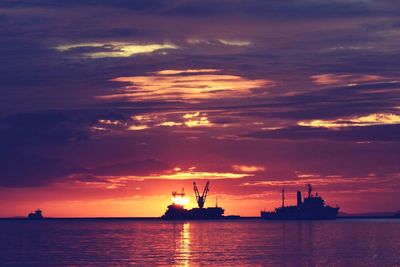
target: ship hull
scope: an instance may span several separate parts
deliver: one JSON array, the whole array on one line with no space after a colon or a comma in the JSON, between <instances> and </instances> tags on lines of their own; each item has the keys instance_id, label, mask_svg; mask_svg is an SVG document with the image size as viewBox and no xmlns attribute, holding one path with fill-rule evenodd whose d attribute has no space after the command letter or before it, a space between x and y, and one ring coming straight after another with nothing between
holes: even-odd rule
<instances>
[{"instance_id":1,"label":"ship hull","mask_svg":"<svg viewBox=\"0 0 400 267\"><path fill-rule=\"evenodd\" d=\"M316 210L299 210L301 209L289 210L282 209L272 212L267 212L261 211L261 218L268 220L336 220L339 208L328 207L324 207L324 208Z\"/></svg>"},{"instance_id":2,"label":"ship hull","mask_svg":"<svg viewBox=\"0 0 400 267\"><path fill-rule=\"evenodd\" d=\"M223 209L219 207L211 208L195 208L188 210L176 205L170 205L165 213L161 218L167 220L200 220L221 219L225 217L223 215L224 211Z\"/></svg>"}]
</instances>

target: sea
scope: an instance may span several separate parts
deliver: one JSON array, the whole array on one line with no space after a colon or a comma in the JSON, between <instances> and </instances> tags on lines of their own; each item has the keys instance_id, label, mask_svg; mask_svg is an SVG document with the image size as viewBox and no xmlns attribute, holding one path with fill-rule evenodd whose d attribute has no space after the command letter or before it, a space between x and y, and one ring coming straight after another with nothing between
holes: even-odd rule
<instances>
[{"instance_id":1,"label":"sea","mask_svg":"<svg viewBox=\"0 0 400 267\"><path fill-rule=\"evenodd\" d=\"M252 219L209 221L178 221L98 219L35 220L0 220L0 266L181 266L400 266L400 219L339 219L335 221L267 221Z\"/></svg>"}]
</instances>

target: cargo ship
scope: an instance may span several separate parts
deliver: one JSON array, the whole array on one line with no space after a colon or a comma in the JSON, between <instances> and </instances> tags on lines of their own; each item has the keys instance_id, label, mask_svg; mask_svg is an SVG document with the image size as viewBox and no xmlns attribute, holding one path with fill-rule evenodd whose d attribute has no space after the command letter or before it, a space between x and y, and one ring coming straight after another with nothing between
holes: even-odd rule
<instances>
[{"instance_id":1,"label":"cargo ship","mask_svg":"<svg viewBox=\"0 0 400 267\"><path fill-rule=\"evenodd\" d=\"M203 192L201 195L195 182L193 184L197 203L199 207L191 209L187 209L183 206L188 203L187 202L188 199L185 197L184 188L181 193L176 192L172 192L173 203L167 207L165 214L160 218L167 220L192 220L215 219L220 219L224 218L224 209L218 207L217 202L215 207L209 207L205 208L204 206L209 189L209 182L207 182Z\"/></svg>"},{"instance_id":2,"label":"cargo ship","mask_svg":"<svg viewBox=\"0 0 400 267\"><path fill-rule=\"evenodd\" d=\"M282 206L277 208L271 212L265 211L261 211L261 218L269 220L335 220L339 211L339 207L333 207L325 205L325 201L317 192L314 196L312 193L312 187L309 183L308 188L308 196L302 200L301 191L297 191L297 206L285 206L284 201L285 201L284 190L282 190Z\"/></svg>"}]
</instances>

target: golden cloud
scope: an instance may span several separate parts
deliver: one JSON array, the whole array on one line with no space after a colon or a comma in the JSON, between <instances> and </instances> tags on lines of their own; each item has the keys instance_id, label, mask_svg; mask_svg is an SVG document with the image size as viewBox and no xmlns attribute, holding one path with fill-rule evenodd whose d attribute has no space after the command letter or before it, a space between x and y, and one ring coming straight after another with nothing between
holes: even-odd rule
<instances>
[{"instance_id":1,"label":"golden cloud","mask_svg":"<svg viewBox=\"0 0 400 267\"><path fill-rule=\"evenodd\" d=\"M99 96L96 98L103 99L126 99L134 101L157 100L167 100L173 101L182 100L192 102L196 102L200 100L218 98L231 98L249 96L255 93L251 89L264 87L271 87L275 85L274 81L259 79L247 79L243 77L235 75L221 74L220 70L212 69L199 69L197 70L190 69L186 70L165 70L153 73L147 76L119 77L110 81L127 83L121 93Z\"/></svg>"},{"instance_id":2,"label":"golden cloud","mask_svg":"<svg viewBox=\"0 0 400 267\"><path fill-rule=\"evenodd\" d=\"M253 176L253 174L242 173L224 172L218 172L196 171L194 167L184 170L178 167L165 173L142 176L97 176L97 180L91 181L82 181L76 180L75 183L82 184L87 186L96 187L103 187L109 189L116 189L126 187L130 182L135 181L139 181L159 179L164 180L197 180L201 179L208 180L231 179L238 179Z\"/></svg>"},{"instance_id":3,"label":"golden cloud","mask_svg":"<svg viewBox=\"0 0 400 267\"><path fill-rule=\"evenodd\" d=\"M400 124L400 115L389 113L375 113L370 115L352 117L348 118L341 118L333 120L319 120L301 121L297 123L300 126L312 127L335 128L358 126L384 125L387 124Z\"/></svg>"},{"instance_id":4,"label":"golden cloud","mask_svg":"<svg viewBox=\"0 0 400 267\"><path fill-rule=\"evenodd\" d=\"M218 69L187 69L185 70L164 70L156 72L155 73L155 74L164 75L173 75L182 74L186 74L193 73L191 74L207 73L218 72L222 70Z\"/></svg>"},{"instance_id":5,"label":"golden cloud","mask_svg":"<svg viewBox=\"0 0 400 267\"><path fill-rule=\"evenodd\" d=\"M206 179L210 180L223 179L238 179L250 176L254 176L251 174L240 173L222 172L210 172L192 171L188 170L190 171L180 171L170 174L166 174L150 176L142 177L136 177L134 178L139 178L143 180L150 179L164 179L183 180Z\"/></svg>"},{"instance_id":6,"label":"golden cloud","mask_svg":"<svg viewBox=\"0 0 400 267\"><path fill-rule=\"evenodd\" d=\"M265 171L265 167L260 166L242 165L233 165L232 168L236 171L245 172L249 172L251 173Z\"/></svg>"},{"instance_id":7,"label":"golden cloud","mask_svg":"<svg viewBox=\"0 0 400 267\"><path fill-rule=\"evenodd\" d=\"M205 113L203 116L200 112L195 112L197 113L188 113L182 116L182 117L187 120L183 122L185 126L190 127L203 127L212 126L212 124L208 119Z\"/></svg>"},{"instance_id":8,"label":"golden cloud","mask_svg":"<svg viewBox=\"0 0 400 267\"><path fill-rule=\"evenodd\" d=\"M128 127L128 130L132 130L136 131L148 129L150 127L146 125L132 125Z\"/></svg>"},{"instance_id":9,"label":"golden cloud","mask_svg":"<svg viewBox=\"0 0 400 267\"><path fill-rule=\"evenodd\" d=\"M61 52L65 52L73 49L80 48L100 48L105 51L91 52L83 53L82 56L89 58L96 58L119 57L128 57L139 54L143 54L152 53L160 50L171 49L176 49L179 47L175 45L167 43L163 44L141 44L127 43L112 42L108 43L90 43L72 44L56 46L55 49Z\"/></svg>"}]
</instances>

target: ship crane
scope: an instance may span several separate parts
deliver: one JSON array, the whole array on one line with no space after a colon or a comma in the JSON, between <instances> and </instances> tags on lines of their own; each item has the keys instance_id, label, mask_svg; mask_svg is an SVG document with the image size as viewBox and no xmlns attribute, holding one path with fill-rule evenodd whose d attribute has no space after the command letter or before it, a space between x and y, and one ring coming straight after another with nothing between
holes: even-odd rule
<instances>
[{"instance_id":1,"label":"ship crane","mask_svg":"<svg viewBox=\"0 0 400 267\"><path fill-rule=\"evenodd\" d=\"M206 185L202 194L201 196L198 189L198 188L195 182L193 182L194 189L196 197L196 200L200 209L202 209L204 206L209 189L209 181L207 181Z\"/></svg>"},{"instance_id":2,"label":"ship crane","mask_svg":"<svg viewBox=\"0 0 400 267\"><path fill-rule=\"evenodd\" d=\"M183 187L181 193L176 192L178 191L174 191L173 190L172 195L175 199L177 196L182 197L184 197L185 196L184 189Z\"/></svg>"}]
</instances>

